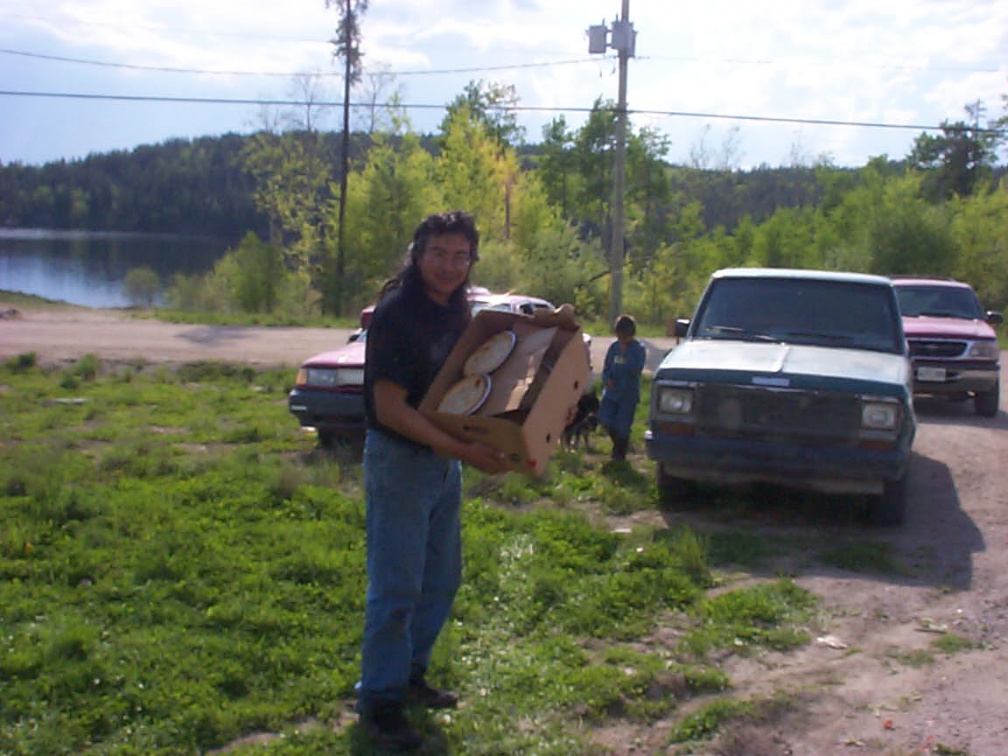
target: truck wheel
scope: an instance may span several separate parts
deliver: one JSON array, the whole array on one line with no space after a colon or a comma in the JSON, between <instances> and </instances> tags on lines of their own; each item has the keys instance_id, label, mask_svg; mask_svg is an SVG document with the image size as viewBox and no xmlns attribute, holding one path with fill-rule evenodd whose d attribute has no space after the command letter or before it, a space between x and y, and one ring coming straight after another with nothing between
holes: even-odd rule
<instances>
[{"instance_id":1,"label":"truck wheel","mask_svg":"<svg viewBox=\"0 0 1008 756\"><path fill-rule=\"evenodd\" d=\"M691 481L667 474L660 463L657 466L657 485L660 503L664 506L670 508L686 509L694 506L697 492L695 484Z\"/></svg>"},{"instance_id":2,"label":"truck wheel","mask_svg":"<svg viewBox=\"0 0 1008 756\"><path fill-rule=\"evenodd\" d=\"M976 414L985 417L993 417L997 415L999 407L1000 389L1000 383L999 379L991 390L984 392L979 392L975 395L974 402L974 407Z\"/></svg>"},{"instance_id":3,"label":"truck wheel","mask_svg":"<svg viewBox=\"0 0 1008 756\"><path fill-rule=\"evenodd\" d=\"M900 525L904 519L908 503L909 473L907 470L901 478L895 481L887 481L883 491L872 511L872 520L875 525L890 526Z\"/></svg>"}]
</instances>

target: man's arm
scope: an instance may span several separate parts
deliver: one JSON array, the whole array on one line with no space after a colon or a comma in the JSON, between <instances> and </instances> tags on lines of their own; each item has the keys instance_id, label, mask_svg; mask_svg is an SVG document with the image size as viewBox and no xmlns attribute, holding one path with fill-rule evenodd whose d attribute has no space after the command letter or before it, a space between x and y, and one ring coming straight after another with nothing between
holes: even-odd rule
<instances>
[{"instance_id":1,"label":"man's arm","mask_svg":"<svg viewBox=\"0 0 1008 756\"><path fill-rule=\"evenodd\" d=\"M461 441L440 429L418 410L407 403L407 392L405 388L391 381L379 380L374 383L373 392L375 410L380 424L420 444L428 446L441 456L459 459L490 475L505 472L507 468L503 454L483 444Z\"/></svg>"}]
</instances>

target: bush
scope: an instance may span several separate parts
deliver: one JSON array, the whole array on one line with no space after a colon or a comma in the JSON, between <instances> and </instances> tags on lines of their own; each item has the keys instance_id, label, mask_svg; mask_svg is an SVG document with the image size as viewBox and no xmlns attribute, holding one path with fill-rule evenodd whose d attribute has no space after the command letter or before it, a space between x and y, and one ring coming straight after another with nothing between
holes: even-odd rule
<instances>
[{"instance_id":1,"label":"bush","mask_svg":"<svg viewBox=\"0 0 1008 756\"><path fill-rule=\"evenodd\" d=\"M146 307L151 307L161 290L161 282L157 273L151 267L143 266L129 270L124 278L124 293L132 304L140 304Z\"/></svg>"}]
</instances>

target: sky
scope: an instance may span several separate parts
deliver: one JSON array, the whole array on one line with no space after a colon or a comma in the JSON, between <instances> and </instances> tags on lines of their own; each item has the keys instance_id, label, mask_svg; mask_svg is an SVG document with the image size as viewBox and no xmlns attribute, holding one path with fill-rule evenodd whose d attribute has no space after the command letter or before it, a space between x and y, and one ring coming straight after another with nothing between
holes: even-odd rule
<instances>
[{"instance_id":1,"label":"sky","mask_svg":"<svg viewBox=\"0 0 1008 756\"><path fill-rule=\"evenodd\" d=\"M982 125L1005 114L1008 91L1008 2L1001 0L752 0L371 0L361 22L366 87L351 94L351 103L382 102L397 94L415 132L436 133L447 105L472 81L514 86L522 109L517 115L528 142L540 142L544 124L562 115L570 129L580 127L595 100L618 100L619 68L615 50L589 55L587 29L594 25L612 26L626 1L636 37L635 55L627 65L627 101L632 129L650 128L667 139L669 162L714 167L747 168L820 163L858 167L877 156L906 157L919 134L946 121L969 120L965 105L982 102ZM0 0L0 163L38 164L184 138L248 132L310 116L318 129L341 129L342 82L331 49L339 13L315 0ZM366 126L369 109L354 107L354 126ZM307 110L296 105L308 99L334 105Z\"/></svg>"}]
</instances>

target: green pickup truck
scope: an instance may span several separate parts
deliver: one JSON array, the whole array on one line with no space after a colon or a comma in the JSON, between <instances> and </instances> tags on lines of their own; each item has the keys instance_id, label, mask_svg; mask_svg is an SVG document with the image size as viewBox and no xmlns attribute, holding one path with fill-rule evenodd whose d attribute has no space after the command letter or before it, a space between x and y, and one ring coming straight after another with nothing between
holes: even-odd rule
<instances>
[{"instance_id":1,"label":"green pickup truck","mask_svg":"<svg viewBox=\"0 0 1008 756\"><path fill-rule=\"evenodd\" d=\"M873 497L872 519L879 524L899 524L907 509L909 464L916 425L912 401L912 373L896 295L890 279L864 274L805 270L744 268L714 272L691 320L678 320L675 331L683 341L667 355L654 374L646 443L649 457L657 462L657 485L667 505L694 494L696 482L722 484L768 482L795 488L845 494L867 494Z\"/></svg>"}]
</instances>

